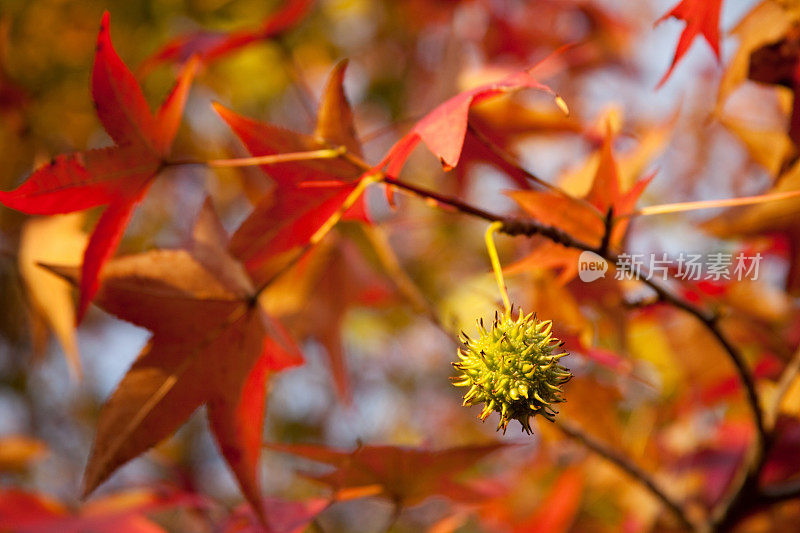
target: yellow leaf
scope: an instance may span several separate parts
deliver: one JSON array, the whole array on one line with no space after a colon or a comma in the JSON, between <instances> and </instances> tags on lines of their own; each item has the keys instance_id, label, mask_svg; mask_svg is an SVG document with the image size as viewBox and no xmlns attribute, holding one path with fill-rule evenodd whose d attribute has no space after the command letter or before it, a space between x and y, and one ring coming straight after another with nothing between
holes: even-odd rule
<instances>
[{"instance_id":1,"label":"yellow leaf","mask_svg":"<svg viewBox=\"0 0 800 533\"><path fill-rule=\"evenodd\" d=\"M627 344L629 352L636 358L650 363L658 373L661 380L662 392L666 397L675 391L682 377L682 373L673 356L673 352L668 338L665 332L655 320L644 317L638 317L630 322L627 332Z\"/></svg>"},{"instance_id":2,"label":"yellow leaf","mask_svg":"<svg viewBox=\"0 0 800 533\"><path fill-rule=\"evenodd\" d=\"M786 33L796 19L800 18L800 10L794 9L784 9L772 0L765 0L747 14L731 32L740 42L739 48L729 64L720 83L717 98L717 112L719 112L730 94L734 92L747 78L751 53L757 48L768 43L776 41Z\"/></svg>"},{"instance_id":3,"label":"yellow leaf","mask_svg":"<svg viewBox=\"0 0 800 533\"><path fill-rule=\"evenodd\" d=\"M84 218L83 212L71 214L32 219L25 224L22 230L19 249L19 268L34 308L45 320L52 329L63 349L72 373L79 378L81 374L81 366L74 328L75 316L70 284L37 265L40 263L63 265L77 265L81 263L88 236L81 229Z\"/></svg>"},{"instance_id":4,"label":"yellow leaf","mask_svg":"<svg viewBox=\"0 0 800 533\"><path fill-rule=\"evenodd\" d=\"M778 174L785 159L793 146L791 141L785 131L756 129L751 127L743 121L729 116L721 116L720 121L728 130L741 140L751 157L758 163L767 169L772 177Z\"/></svg>"},{"instance_id":5,"label":"yellow leaf","mask_svg":"<svg viewBox=\"0 0 800 533\"><path fill-rule=\"evenodd\" d=\"M621 190L629 190L651 162L656 157L666 148L674 125L674 120L670 119L667 123L651 128L637 137L638 142L635 148L615 156L618 169ZM581 167L563 174L559 180L559 186L568 193L576 197L585 197L591 188L601 160L601 151L595 151L584 163ZM619 111L611 108L597 121L610 125L613 131L620 130L622 121Z\"/></svg>"},{"instance_id":6,"label":"yellow leaf","mask_svg":"<svg viewBox=\"0 0 800 533\"><path fill-rule=\"evenodd\" d=\"M11 435L11 436L0 437L0 472L24 469L32 463L41 459L47 454L47 446L41 441L24 436Z\"/></svg>"}]
</instances>

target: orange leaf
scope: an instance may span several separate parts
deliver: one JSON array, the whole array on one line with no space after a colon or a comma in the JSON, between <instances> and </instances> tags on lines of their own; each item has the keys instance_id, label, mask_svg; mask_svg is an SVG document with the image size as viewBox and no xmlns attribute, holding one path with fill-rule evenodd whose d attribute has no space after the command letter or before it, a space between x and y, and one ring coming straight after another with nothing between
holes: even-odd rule
<instances>
[{"instance_id":1,"label":"orange leaf","mask_svg":"<svg viewBox=\"0 0 800 533\"><path fill-rule=\"evenodd\" d=\"M362 446L350 453L321 446L269 444L269 448L331 465L336 469L331 473L307 476L346 494L355 489L364 489L369 494L374 494L376 484L381 488L380 494L404 505L414 505L433 495L442 495L466 503L475 503L482 500L485 495L477 489L459 482L454 477L470 468L483 458L505 446L499 443L458 447L435 451L422 448L409 448L393 446Z\"/></svg>"},{"instance_id":2,"label":"orange leaf","mask_svg":"<svg viewBox=\"0 0 800 533\"><path fill-rule=\"evenodd\" d=\"M96 303L110 313L152 331L153 336L102 409L94 445L84 476L84 491L90 493L120 466L172 434L199 407L205 403L212 431L245 496L261 516L257 467L261 443L266 381L271 373L302 361L299 353L282 328L257 305L252 283L226 252L227 243L211 206L207 201L194 232L196 241L185 250L158 250L112 260L103 271ZM74 268L50 267L71 282L77 283L77 272ZM209 257L217 258L210 262L203 262Z\"/></svg>"}]
</instances>

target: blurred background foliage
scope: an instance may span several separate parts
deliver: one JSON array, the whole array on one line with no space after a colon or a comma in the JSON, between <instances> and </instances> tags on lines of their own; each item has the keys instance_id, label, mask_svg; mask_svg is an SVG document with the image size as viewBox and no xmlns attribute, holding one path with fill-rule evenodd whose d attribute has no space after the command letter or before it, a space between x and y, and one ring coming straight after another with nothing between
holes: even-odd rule
<instances>
[{"instance_id":1,"label":"blurred background foliage","mask_svg":"<svg viewBox=\"0 0 800 533\"><path fill-rule=\"evenodd\" d=\"M313 112L326 77L339 58L350 58L345 84L369 161L376 161L424 112L498 68L523 68L568 42L582 45L544 79L566 99L573 113L567 118L537 94L524 93L475 110L480 123L506 132L504 145L531 171L579 196L589 189L607 122L618 125L617 157L625 182L659 170L641 204L755 194L769 186L784 167L772 148L786 142L787 89L746 83L720 113L716 93L722 70L704 45L696 45L662 90L653 89L671 59L680 26L673 22L651 27L673 2L593 0L535 1L320 0L300 23L276 37L256 42L210 62L194 85L174 154L195 159L246 155L209 104L216 100L243 114L306 133L313 129ZM394 211L377 194L369 197L381 234L345 223L311 255L309 271L291 274L271 291L271 304L302 342L307 364L277 376L270 392L266 441L320 443L349 449L362 442L441 448L496 439L517 444L482 463L476 474L510 488L501 501L467 513L436 498L405 512L394 526L398 532L433 527L495 531L547 519L553 531L635 531L665 528L659 505L643 489L542 422L531 439L516 433L496 437L493 423L479 424L449 383L455 350L452 331L474 331L474 319L491 316L498 300L483 246L484 224L403 197ZM564 283L551 268L520 268L508 281L516 303L555 322L558 335L575 339L563 416L620 449L676 491L697 490L710 502L723 488L750 435L749 415L724 354L691 318L661 307L629 308L637 288L605 280L589 285L574 280ZM88 84L101 12L110 10L114 43L122 59L134 69L172 38L197 30L225 32L256 27L283 5L275 0L144 0L140 1L0 0L0 188L9 190L52 155L109 144L93 110ZM73 508L99 407L144 343L148 333L94 309L77 335L85 377L76 382L22 280L18 257L26 217L5 207L0 216L0 447L16 451L0 461L0 483L51 494ZM119 254L181 244L206 194L211 194L230 231L248 214L253 199L270 191L270 181L256 169L213 171L182 167L162 174L128 229ZM716 297L734 311L728 328L762 378L766 394L800 338L796 301L784 291L790 256L781 239L761 236L748 245L770 254L759 283L734 284L715 294L698 291L700 302ZM233 506L241 496L197 415L177 435L116 473L100 492L165 483ZM432 156L419 149L404 173L407 178L506 214L516 209L500 191L516 185L499 171L482 163L444 174ZM662 252L740 250L742 242L718 240L696 229L707 213L637 220L626 243L631 250ZM318 520L326 531L380 531L392 513L387 503L369 498L335 505ZM295 472L304 462L265 451L263 477L267 494L305 499L325 492ZM349 404L337 396L325 352L343 349L354 396ZM140 78L153 108L174 82L175 65L162 64ZM409 306L381 241L384 237L429 309ZM499 239L505 264L526 256L537 241ZM163 521L174 530L212 530L197 516L167 516ZM726 2L721 25L728 30L756 3ZM758 149L752 132L770 132L776 143ZM725 39L723 65L733 55L736 39ZM553 501L563 503L556 516L542 517ZM791 506L767 526L797 515ZM427 315L436 315L447 331L434 326ZM78 223L90 229L97 213Z\"/></svg>"}]
</instances>

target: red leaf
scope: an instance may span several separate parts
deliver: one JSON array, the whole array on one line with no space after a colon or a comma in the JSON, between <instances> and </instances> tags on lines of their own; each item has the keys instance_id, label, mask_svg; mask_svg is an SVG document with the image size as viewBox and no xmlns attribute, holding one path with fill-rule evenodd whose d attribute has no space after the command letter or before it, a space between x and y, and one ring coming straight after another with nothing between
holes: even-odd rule
<instances>
[{"instance_id":1,"label":"red leaf","mask_svg":"<svg viewBox=\"0 0 800 533\"><path fill-rule=\"evenodd\" d=\"M139 193L134 198L121 197L109 204L98 221L87 245L82 265L80 288L80 298L76 316L77 323L81 321L91 301L94 297L99 287L98 277L103 266L112 256L122 237L124 229L131 217L136 204L145 194L149 185L149 180L143 182Z\"/></svg>"},{"instance_id":2,"label":"red leaf","mask_svg":"<svg viewBox=\"0 0 800 533\"><path fill-rule=\"evenodd\" d=\"M315 445L291 445L271 444L267 446L274 450L289 453L334 466L335 470L329 474L307 475L335 489L340 497L348 498L348 494L383 495L402 505L414 505L433 495L442 495L467 503L475 503L482 500L484 495L480 491L457 481L456 476L474 465L489 454L506 446L499 443L483 445L456 447L435 451L422 448L411 448L392 446L361 446L351 453ZM375 488L368 491L362 489Z\"/></svg>"},{"instance_id":3,"label":"red leaf","mask_svg":"<svg viewBox=\"0 0 800 533\"><path fill-rule=\"evenodd\" d=\"M202 505L202 500L194 495L177 493L171 494L161 494L145 491L131 491L113 494L83 505L77 512L69 512L61 503L41 495L12 489L0 491L0 526L5 531L12 531L16 533L96 533L113 531L117 533L154 533L164 531L161 527L146 517L147 513L156 512L181 506L191 506Z\"/></svg>"},{"instance_id":4,"label":"red leaf","mask_svg":"<svg viewBox=\"0 0 800 533\"><path fill-rule=\"evenodd\" d=\"M314 3L314 0L288 0L282 8L264 20L260 27L252 30L245 30L229 33L218 33L202 31L178 37L169 42L144 61L139 68L140 74L145 74L160 64L167 62L184 62L193 55L197 55L203 63L207 64L254 42L264 40L277 35L289 29L298 23L307 15Z\"/></svg>"},{"instance_id":5,"label":"red leaf","mask_svg":"<svg viewBox=\"0 0 800 533\"><path fill-rule=\"evenodd\" d=\"M413 128L396 143L376 168L385 168L388 175L397 177L410 154L419 142L423 141L432 153L439 159L446 170L452 169L458 164L467 130L468 115L470 107L486 99L502 94L526 88L535 88L555 95L549 87L538 82L532 74L536 66L511 75L500 81L487 84L460 93L441 104L416 123Z\"/></svg>"},{"instance_id":6,"label":"red leaf","mask_svg":"<svg viewBox=\"0 0 800 533\"><path fill-rule=\"evenodd\" d=\"M252 155L257 157L286 153L316 150L336 146L345 146L352 154L361 154L361 147L356 135L352 111L344 93L342 85L347 62L342 60L335 66L328 79L318 113L314 135L306 135L244 117L218 104L214 104L215 109L226 122ZM275 202L282 202L285 195L289 206L298 200L304 203L321 200L336 189L328 187L325 193L297 190L291 190L315 182L354 183L364 175L362 168L342 158L329 159L307 160L266 165L260 168L276 182ZM343 218L370 222L363 196L345 214ZM256 210L264 214L268 209L263 206L266 199L262 200ZM240 237L234 236L234 242L241 242ZM259 218L254 211L252 218ZM254 224L246 224L251 230Z\"/></svg>"},{"instance_id":7,"label":"red leaf","mask_svg":"<svg viewBox=\"0 0 800 533\"><path fill-rule=\"evenodd\" d=\"M340 158L296 161L261 166L264 171L277 183L274 191L260 200L250 215L231 238L230 252L243 262L256 284L263 283L281 268L274 260L285 252L306 245L321 226L338 210L363 174L363 170L358 166ZM343 145L357 155L361 151L353 123L353 115L342 88L346 62L339 62L330 75L318 114L315 135L306 135L244 117L218 104L213 106L253 156L267 156L281 153L310 151L332 146ZM368 221L362 195L345 214L345 218ZM310 187L315 182L344 183L340 186Z\"/></svg>"},{"instance_id":8,"label":"red leaf","mask_svg":"<svg viewBox=\"0 0 800 533\"><path fill-rule=\"evenodd\" d=\"M286 153L316 150L328 147L313 136L295 132L270 124L257 121L240 115L218 104L214 104L214 108L226 122L252 155L257 157ZM318 159L263 165L262 170L273 179L279 187L296 187L301 184L316 181L349 182L357 180L364 172L358 167L340 159Z\"/></svg>"},{"instance_id":9,"label":"red leaf","mask_svg":"<svg viewBox=\"0 0 800 533\"><path fill-rule=\"evenodd\" d=\"M680 36L672 63L657 86L660 87L667 81L676 65L689 49L695 38L701 33L711 47L718 60L720 59L719 32L719 22L722 0L682 0L673 9L661 17L656 23L657 24L671 17L686 21L686 26Z\"/></svg>"},{"instance_id":10,"label":"red leaf","mask_svg":"<svg viewBox=\"0 0 800 533\"><path fill-rule=\"evenodd\" d=\"M154 120L146 100L134 76L117 54L111 42L109 30L109 14L106 10L102 18L92 74L92 94L98 117L111 138L119 145L134 144L149 146L156 151L154 140L156 137Z\"/></svg>"},{"instance_id":11,"label":"red leaf","mask_svg":"<svg viewBox=\"0 0 800 533\"><path fill-rule=\"evenodd\" d=\"M9 207L26 213L46 215L73 212L109 203L116 197L134 192L143 176L151 176L157 171L158 162L152 159L146 149L137 145L122 147L115 147L57 156L48 164L38 169L21 185L12 191L0 191L0 202Z\"/></svg>"},{"instance_id":12,"label":"red leaf","mask_svg":"<svg viewBox=\"0 0 800 533\"><path fill-rule=\"evenodd\" d=\"M536 530L550 533L565 532L569 531L577 513L582 497L584 482L584 473L578 468L570 468L561 473L553 486L534 514L521 524L515 524L514 531L524 532Z\"/></svg>"},{"instance_id":13,"label":"red leaf","mask_svg":"<svg viewBox=\"0 0 800 533\"><path fill-rule=\"evenodd\" d=\"M322 499L312 499L304 501L287 501L275 498L265 498L263 501L268 529L269 533L302 533L316 518L322 512L330 506L330 501ZM264 529L257 521L251 510L246 508L237 508L222 527L223 533L263 533Z\"/></svg>"},{"instance_id":14,"label":"red leaf","mask_svg":"<svg viewBox=\"0 0 800 533\"><path fill-rule=\"evenodd\" d=\"M101 217L85 250L83 272L80 283L81 293L77 316L79 322L93 297L98 285L97 277L106 261L113 255L135 206L147 190L151 181L160 170L177 131L192 79L197 69L197 63L193 60L183 70L174 88L154 117L133 75L114 50L109 33L109 15L107 11L103 16L98 39L91 84L98 117L106 131L116 143L116 147L58 156L50 164L36 170L27 181L14 190L0 193L0 201L7 206L31 214L51 214L72 212L106 204L110 205Z\"/></svg>"},{"instance_id":15,"label":"red leaf","mask_svg":"<svg viewBox=\"0 0 800 533\"><path fill-rule=\"evenodd\" d=\"M348 185L334 188L280 188L273 197L269 196L263 199L232 236L229 249L233 255L242 261L257 285L263 282L279 268L269 262L284 252L306 245L317 231L341 206L354 187Z\"/></svg>"}]
</instances>

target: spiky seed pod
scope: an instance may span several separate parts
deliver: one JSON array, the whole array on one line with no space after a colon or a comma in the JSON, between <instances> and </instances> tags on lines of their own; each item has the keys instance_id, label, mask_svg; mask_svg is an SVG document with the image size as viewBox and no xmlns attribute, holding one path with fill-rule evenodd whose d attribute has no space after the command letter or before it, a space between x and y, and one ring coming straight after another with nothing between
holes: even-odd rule
<instances>
[{"instance_id":1,"label":"spiky seed pod","mask_svg":"<svg viewBox=\"0 0 800 533\"><path fill-rule=\"evenodd\" d=\"M533 313L526 315L521 312L515 321L508 316L500 318L496 314L492 327L486 328L482 318L478 322L480 337L472 339L462 332L460 337L461 345L457 352L459 361L452 364L460 373L453 379L455 386L468 388L464 398L463 406L485 404L479 418L484 421L494 410L502 417L497 429L505 432L510 421L516 419L521 423L523 432L531 433L530 418L538 414L552 421L557 413L552 406L565 401L561 386L572 378L569 370L559 364L560 359L568 354L558 349L564 344L551 334L552 321L537 321Z\"/></svg>"}]
</instances>

